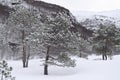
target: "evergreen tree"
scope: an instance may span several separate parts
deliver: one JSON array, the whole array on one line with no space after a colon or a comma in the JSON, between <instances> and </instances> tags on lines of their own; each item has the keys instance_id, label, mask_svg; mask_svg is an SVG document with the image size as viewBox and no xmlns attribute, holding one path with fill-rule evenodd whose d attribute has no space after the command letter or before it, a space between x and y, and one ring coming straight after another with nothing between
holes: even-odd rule
<instances>
[{"instance_id":1,"label":"evergreen tree","mask_svg":"<svg viewBox=\"0 0 120 80\"><path fill-rule=\"evenodd\" d=\"M118 39L118 34L120 34L118 30L118 28L115 28L117 27L113 24L107 25L108 26L104 25L101 24L100 27L94 34L93 42L95 43L93 47L94 50L101 54L102 54L102 56L103 60L107 60L107 56L110 55L112 55L113 49L114 46L118 44L118 42L117 44L118 40L117 37Z\"/></svg>"},{"instance_id":2,"label":"evergreen tree","mask_svg":"<svg viewBox=\"0 0 120 80\"><path fill-rule=\"evenodd\" d=\"M57 15L53 17L55 18L48 17L44 20L46 20L45 22L44 29L42 33L42 38L40 34L40 37L36 37L39 39L39 43L40 47L41 45L43 46L46 53L44 53L45 57L44 55L45 59L44 66L44 75L48 75L48 66L51 65L63 66L64 67L66 66L71 67L69 66L74 67L75 65L75 61L70 58L70 54L69 53L70 49L69 49L72 42L72 36L73 36L71 32L70 33L69 28L73 25L71 25L70 21L68 21L65 17L61 17L64 15L60 13L57 13L59 14L55 14Z\"/></svg>"},{"instance_id":3,"label":"evergreen tree","mask_svg":"<svg viewBox=\"0 0 120 80\"><path fill-rule=\"evenodd\" d=\"M13 78L11 74L12 68L13 67L9 67L7 62L3 60L3 61L0 62L0 75L1 73L0 77L1 75L1 80L15 80L14 76Z\"/></svg>"},{"instance_id":4,"label":"evergreen tree","mask_svg":"<svg viewBox=\"0 0 120 80\"><path fill-rule=\"evenodd\" d=\"M6 28L9 29L9 35L12 39L13 40L12 43L15 39L15 41L17 40L18 42L17 43L21 44L22 48L22 55L23 67L28 67L28 62L30 54L30 51L28 51L30 47L31 38L30 38L33 33L39 28L37 27L41 27L41 23L37 15L35 15L33 11L21 6L22 7L17 6L19 7L15 7L15 11L11 12L10 16L7 21L6 24L7 24ZM13 36L10 36L11 35Z\"/></svg>"},{"instance_id":5,"label":"evergreen tree","mask_svg":"<svg viewBox=\"0 0 120 80\"><path fill-rule=\"evenodd\" d=\"M90 55L86 53L91 51L91 49L90 42L86 39L85 39L80 36L82 34L78 33L75 33L74 38L74 44L75 52L73 53L77 52L76 55L78 55L80 57L87 58L87 56Z\"/></svg>"}]
</instances>

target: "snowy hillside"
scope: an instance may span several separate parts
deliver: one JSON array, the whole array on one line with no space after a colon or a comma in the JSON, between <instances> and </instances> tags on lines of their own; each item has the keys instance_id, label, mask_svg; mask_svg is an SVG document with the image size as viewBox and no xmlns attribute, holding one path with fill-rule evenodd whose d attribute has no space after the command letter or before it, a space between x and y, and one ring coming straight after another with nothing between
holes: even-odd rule
<instances>
[{"instance_id":1,"label":"snowy hillside","mask_svg":"<svg viewBox=\"0 0 120 80\"><path fill-rule=\"evenodd\" d=\"M73 15L76 17L78 21L82 21L86 19L86 18L90 18L92 16L96 14L96 12L84 11L72 11Z\"/></svg>"},{"instance_id":2,"label":"snowy hillside","mask_svg":"<svg viewBox=\"0 0 120 80\"><path fill-rule=\"evenodd\" d=\"M97 28L100 24L104 24L108 25L111 24L109 23L114 24L118 27L120 27L120 14L119 16L120 11L119 8L118 10L106 11L100 12L96 12L82 11L74 11L72 12L73 14L82 25L89 29L93 29Z\"/></svg>"},{"instance_id":3,"label":"snowy hillside","mask_svg":"<svg viewBox=\"0 0 120 80\"><path fill-rule=\"evenodd\" d=\"M106 16L115 18L120 19L120 9L116 9L116 10L107 11L99 12L98 14Z\"/></svg>"},{"instance_id":4,"label":"snowy hillside","mask_svg":"<svg viewBox=\"0 0 120 80\"><path fill-rule=\"evenodd\" d=\"M72 11L73 15L77 17L76 18L80 20L86 18L88 18L95 15L100 15L108 17L112 17L118 19L120 19L120 14L119 16L120 12L120 9L116 9L118 10L105 11L100 12L96 12L84 11ZM85 16L87 17L82 17Z\"/></svg>"},{"instance_id":5,"label":"snowy hillside","mask_svg":"<svg viewBox=\"0 0 120 80\"><path fill-rule=\"evenodd\" d=\"M101 60L97 60L98 58L94 56L91 56L89 60L81 59L77 59L77 66L74 68L63 68L54 66L50 66L49 69L49 74L48 76L44 76L43 73L43 66L40 66L43 64L39 61L41 60L30 60L30 63L29 68L24 68L23 70L21 61L9 61L9 66L10 64L13 68L14 69L12 73L16 78L16 80L34 80L32 79L39 80L75 80L73 79L78 80L120 80L120 75L119 77L120 71L120 66L119 62L120 60L120 56L116 56L112 59L114 60L103 61Z\"/></svg>"},{"instance_id":6,"label":"snowy hillside","mask_svg":"<svg viewBox=\"0 0 120 80\"><path fill-rule=\"evenodd\" d=\"M86 17L79 19L79 22L84 26L89 29L97 29L98 28L100 24L105 24L107 26L111 24L114 24L118 27L120 27L120 20L112 17L109 17L101 15L92 15L94 16L90 16L85 18Z\"/></svg>"}]
</instances>

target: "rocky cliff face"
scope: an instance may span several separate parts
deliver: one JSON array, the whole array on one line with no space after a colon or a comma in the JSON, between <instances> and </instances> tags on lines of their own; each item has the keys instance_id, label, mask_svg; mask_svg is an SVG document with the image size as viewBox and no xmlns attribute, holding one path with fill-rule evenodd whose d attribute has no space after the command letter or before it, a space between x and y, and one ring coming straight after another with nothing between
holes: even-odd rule
<instances>
[{"instance_id":1,"label":"rocky cliff face","mask_svg":"<svg viewBox=\"0 0 120 80\"><path fill-rule=\"evenodd\" d=\"M11 2L8 0L8 2L6 2L6 5L2 5L2 3L1 1L0 8L0 17L1 19L5 19L9 16L9 12L13 10L12 7L16 5L26 6L30 9L33 9L38 10L40 17L41 15L41 20L44 24L46 17L50 17L54 19L54 17L58 14L62 15L61 16L61 17L66 18L67 22L68 20L74 28L71 28L70 30L75 32L78 31L83 34L87 35L87 36L91 34L92 34L92 32L88 30L78 23L75 18L68 9L65 8L54 4L50 4L42 1L30 0L18 0L14 2Z\"/></svg>"},{"instance_id":2,"label":"rocky cliff face","mask_svg":"<svg viewBox=\"0 0 120 80\"><path fill-rule=\"evenodd\" d=\"M30 0L24 0L26 3L38 8L43 8L50 11L57 12L61 12L68 13L69 16L69 10L65 8L54 4L50 4L42 1Z\"/></svg>"},{"instance_id":3,"label":"rocky cliff face","mask_svg":"<svg viewBox=\"0 0 120 80\"><path fill-rule=\"evenodd\" d=\"M9 7L1 4L0 4L0 19L4 21L7 17L8 19L9 13L11 11L13 10Z\"/></svg>"},{"instance_id":4,"label":"rocky cliff face","mask_svg":"<svg viewBox=\"0 0 120 80\"><path fill-rule=\"evenodd\" d=\"M26 5L31 6L39 10L40 14L40 16L44 16L48 17L48 16L53 18L58 14L62 15L60 16L64 18L65 18L72 23L77 23L76 19L75 18L70 12L69 10L65 8L54 4L50 4L42 1L30 0L23 0L28 4Z\"/></svg>"}]
</instances>

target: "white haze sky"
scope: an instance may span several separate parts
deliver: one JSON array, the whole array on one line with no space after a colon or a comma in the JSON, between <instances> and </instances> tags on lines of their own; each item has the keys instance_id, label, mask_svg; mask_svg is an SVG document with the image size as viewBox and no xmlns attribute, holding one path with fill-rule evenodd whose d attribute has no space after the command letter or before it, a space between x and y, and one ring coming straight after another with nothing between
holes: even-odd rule
<instances>
[{"instance_id":1,"label":"white haze sky","mask_svg":"<svg viewBox=\"0 0 120 80\"><path fill-rule=\"evenodd\" d=\"M96 12L101 11L105 11L117 9L120 9L120 0L41 0L44 1L51 3L52 3L63 6L64 7L70 10L71 11L81 11L79 10L84 11L95 11Z\"/></svg>"}]
</instances>

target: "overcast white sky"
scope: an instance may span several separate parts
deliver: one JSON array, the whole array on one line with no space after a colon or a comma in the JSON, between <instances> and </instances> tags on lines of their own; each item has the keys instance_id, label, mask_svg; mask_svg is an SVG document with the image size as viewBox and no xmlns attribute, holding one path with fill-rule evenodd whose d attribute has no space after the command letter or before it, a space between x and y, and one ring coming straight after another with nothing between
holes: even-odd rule
<instances>
[{"instance_id":1,"label":"overcast white sky","mask_svg":"<svg viewBox=\"0 0 120 80\"><path fill-rule=\"evenodd\" d=\"M100 11L105 11L109 10L120 9L120 0L41 0L44 1L56 4L63 6L71 11L75 11L78 10L81 11L79 10L86 11L97 11L95 12Z\"/></svg>"}]
</instances>

